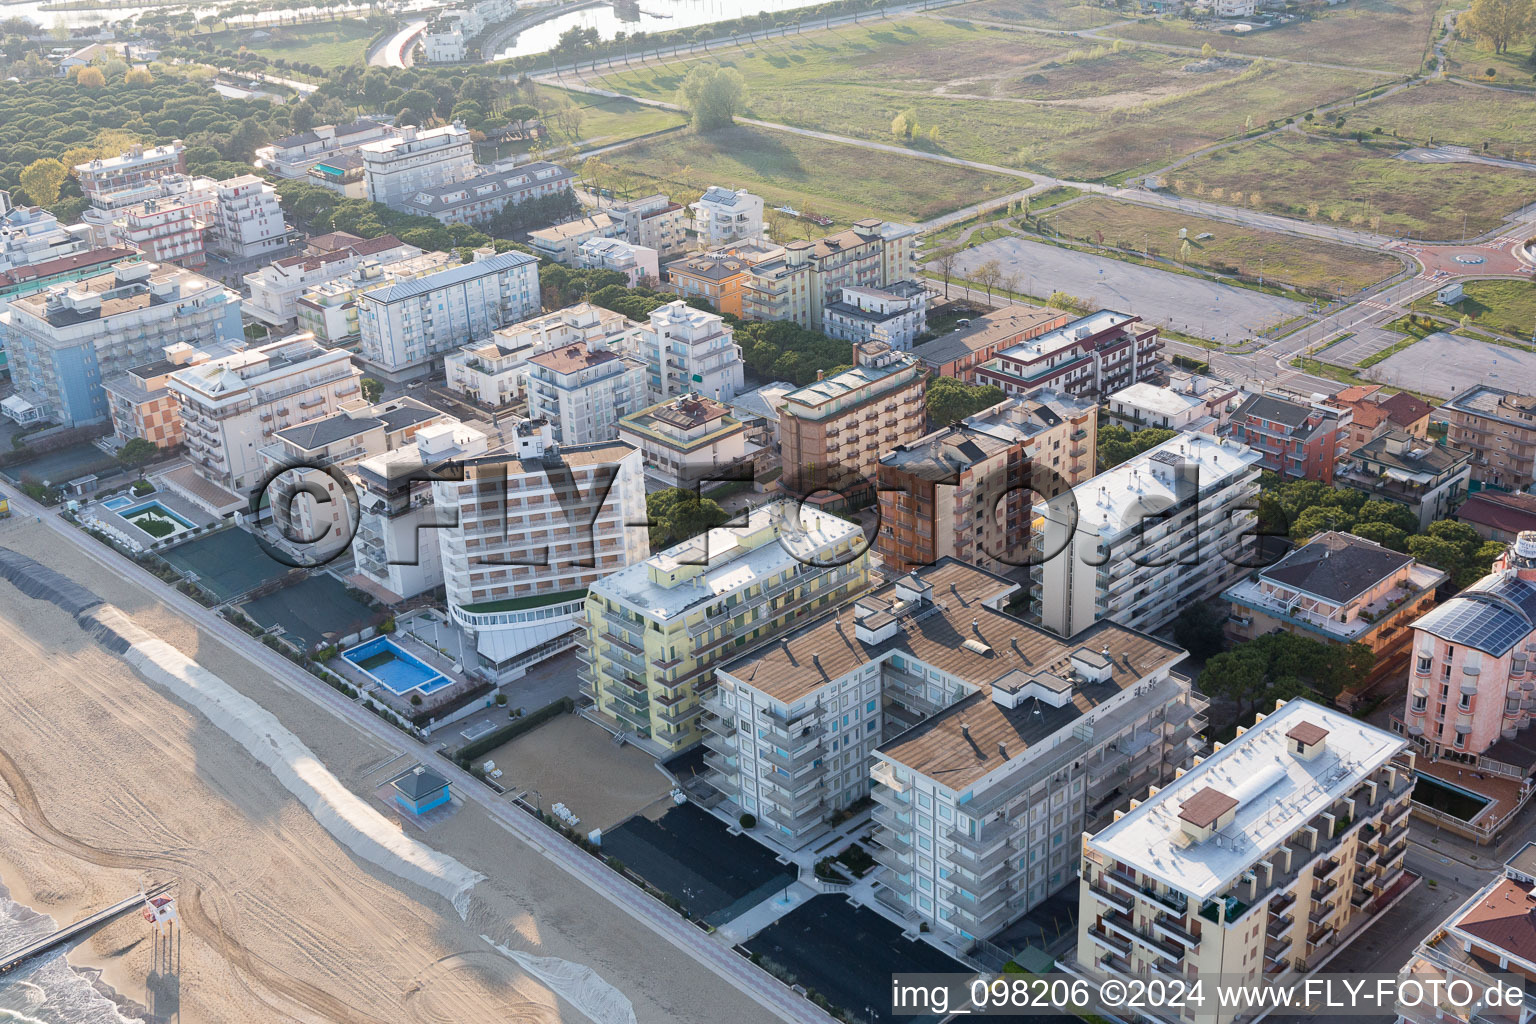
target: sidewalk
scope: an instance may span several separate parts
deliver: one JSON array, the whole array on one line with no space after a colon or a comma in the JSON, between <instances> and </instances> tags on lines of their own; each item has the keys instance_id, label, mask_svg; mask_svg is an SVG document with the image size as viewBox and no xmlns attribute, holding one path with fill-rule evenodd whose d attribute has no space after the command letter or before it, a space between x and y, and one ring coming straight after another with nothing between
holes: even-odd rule
<instances>
[{"instance_id":1,"label":"sidewalk","mask_svg":"<svg viewBox=\"0 0 1536 1024\"><path fill-rule=\"evenodd\" d=\"M740 944L788 914L798 906L820 894L801 881L794 881L783 891L765 900L716 930L713 934L731 946Z\"/></svg>"}]
</instances>

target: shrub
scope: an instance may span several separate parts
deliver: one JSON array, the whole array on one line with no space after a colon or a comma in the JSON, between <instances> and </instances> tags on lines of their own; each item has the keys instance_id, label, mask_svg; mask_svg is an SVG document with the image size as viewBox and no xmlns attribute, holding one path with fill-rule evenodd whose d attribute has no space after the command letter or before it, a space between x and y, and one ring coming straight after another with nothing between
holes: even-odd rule
<instances>
[{"instance_id":1,"label":"shrub","mask_svg":"<svg viewBox=\"0 0 1536 1024\"><path fill-rule=\"evenodd\" d=\"M739 818L739 823L742 828L749 830L755 827L757 823L755 815L748 813L743 813Z\"/></svg>"},{"instance_id":2,"label":"shrub","mask_svg":"<svg viewBox=\"0 0 1536 1024\"><path fill-rule=\"evenodd\" d=\"M503 693L497 693L495 700L497 706L505 706L507 703L507 696Z\"/></svg>"},{"instance_id":3,"label":"shrub","mask_svg":"<svg viewBox=\"0 0 1536 1024\"><path fill-rule=\"evenodd\" d=\"M422 698L420 694L416 693L411 696L410 703L414 706L420 706L422 703Z\"/></svg>"}]
</instances>

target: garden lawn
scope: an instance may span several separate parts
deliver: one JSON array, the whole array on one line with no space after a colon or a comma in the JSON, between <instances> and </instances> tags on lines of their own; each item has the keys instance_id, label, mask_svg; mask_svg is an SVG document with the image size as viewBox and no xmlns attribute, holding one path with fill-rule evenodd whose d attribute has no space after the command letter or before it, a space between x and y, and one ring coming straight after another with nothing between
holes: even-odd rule
<instances>
[{"instance_id":1,"label":"garden lawn","mask_svg":"<svg viewBox=\"0 0 1536 1024\"><path fill-rule=\"evenodd\" d=\"M1106 30L1106 34L1134 40L1199 47L1209 43L1219 51L1379 69L1404 74L1419 70L1428 47L1437 0L1352 0L1343 6L1322 12L1314 19L1238 36L1229 33L1197 29L1181 21L1147 20Z\"/></svg>"},{"instance_id":2,"label":"garden lawn","mask_svg":"<svg viewBox=\"0 0 1536 1024\"><path fill-rule=\"evenodd\" d=\"M1028 185L1021 179L747 126L739 125L708 134L673 134L612 152L605 159L640 178L655 182L654 191L698 193L711 184L746 188L762 196L769 208L788 204L799 210L827 215L841 226L872 215L899 221L922 221L978 201L1008 194Z\"/></svg>"},{"instance_id":3,"label":"garden lawn","mask_svg":"<svg viewBox=\"0 0 1536 1024\"><path fill-rule=\"evenodd\" d=\"M377 30L362 20L350 19L331 22L306 23L297 25L266 27L260 30L269 33L268 37L252 40L255 30L245 28L224 30L213 34L212 40L215 46L237 49L243 47L252 52L272 59L283 58L291 62L316 64L329 69L338 68L363 61L368 45ZM272 69L274 73L281 74L281 69Z\"/></svg>"},{"instance_id":4,"label":"garden lawn","mask_svg":"<svg viewBox=\"0 0 1536 1024\"><path fill-rule=\"evenodd\" d=\"M1414 309L1448 316L1456 320L1463 315L1470 317L1474 326L1500 332L1523 340L1530 339L1536 330L1536 283L1515 280L1464 281L1464 299L1452 306L1442 306L1431 295L1415 302Z\"/></svg>"},{"instance_id":5,"label":"garden lawn","mask_svg":"<svg viewBox=\"0 0 1536 1024\"><path fill-rule=\"evenodd\" d=\"M1536 155L1536 96L1440 81L1431 82L1366 102L1345 113L1345 125L1331 132L1351 138L1360 130L1374 135L1378 127L1385 134L1420 145L1456 144L1478 149L1488 142L1490 155L1529 160Z\"/></svg>"},{"instance_id":6,"label":"garden lawn","mask_svg":"<svg viewBox=\"0 0 1536 1024\"><path fill-rule=\"evenodd\" d=\"M1391 255L1346 245L1207 219L1177 211L1143 206L1093 195L1042 216L1041 223L1071 238L1110 246L1142 251L1148 246L1153 253L1217 272L1264 276L1265 282L1286 283L1299 288L1353 293L1400 270L1402 263ZM1180 229L1187 230L1189 252L1181 257ZM1213 239L1198 240L1197 235L1212 233Z\"/></svg>"},{"instance_id":7,"label":"garden lawn","mask_svg":"<svg viewBox=\"0 0 1536 1024\"><path fill-rule=\"evenodd\" d=\"M1164 181L1177 193L1282 214L1432 240L1461 239L1464 230L1473 237L1498 225L1504 216L1530 199L1532 175L1514 169L1477 164L1415 163L1393 158L1400 145L1381 143L1362 144L1290 133L1283 133L1202 157L1171 173Z\"/></svg>"}]
</instances>

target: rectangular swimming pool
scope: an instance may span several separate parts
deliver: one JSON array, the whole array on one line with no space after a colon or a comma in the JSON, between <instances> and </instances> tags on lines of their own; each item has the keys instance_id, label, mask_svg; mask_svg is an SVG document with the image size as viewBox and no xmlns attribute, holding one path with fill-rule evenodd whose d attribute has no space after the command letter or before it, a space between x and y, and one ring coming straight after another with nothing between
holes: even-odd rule
<instances>
[{"instance_id":1,"label":"rectangular swimming pool","mask_svg":"<svg viewBox=\"0 0 1536 1024\"><path fill-rule=\"evenodd\" d=\"M114 512L119 512L129 507L134 503L135 499L128 495L118 495L105 500L101 503L104 508Z\"/></svg>"},{"instance_id":2,"label":"rectangular swimming pool","mask_svg":"<svg viewBox=\"0 0 1536 1024\"><path fill-rule=\"evenodd\" d=\"M449 684L453 681L406 651L387 636L380 636L343 652L342 657L359 670L396 695L403 695L415 691L426 694Z\"/></svg>"}]
</instances>

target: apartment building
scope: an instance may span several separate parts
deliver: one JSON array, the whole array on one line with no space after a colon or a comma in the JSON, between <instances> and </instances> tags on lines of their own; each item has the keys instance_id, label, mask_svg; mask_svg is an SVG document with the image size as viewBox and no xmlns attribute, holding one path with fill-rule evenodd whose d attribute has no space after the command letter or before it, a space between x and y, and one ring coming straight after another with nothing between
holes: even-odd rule
<instances>
[{"instance_id":1,"label":"apartment building","mask_svg":"<svg viewBox=\"0 0 1536 1024\"><path fill-rule=\"evenodd\" d=\"M464 8L441 10L429 21L420 41L427 63L462 62L472 57L468 44L492 24L510 17L515 9L512 0L481 0Z\"/></svg>"},{"instance_id":2,"label":"apartment building","mask_svg":"<svg viewBox=\"0 0 1536 1024\"><path fill-rule=\"evenodd\" d=\"M221 487L246 495L264 484L261 449L275 432L340 411L343 404L358 399L361 373L345 351L323 348L309 334L298 334L175 370L166 382L180 407L186 448L200 475Z\"/></svg>"},{"instance_id":3,"label":"apartment building","mask_svg":"<svg viewBox=\"0 0 1536 1024\"><path fill-rule=\"evenodd\" d=\"M1536 529L1536 495L1520 492L1505 492L1494 490L1485 490L1469 496L1456 510L1455 519L1470 526L1484 539L1507 544L1514 541L1521 532Z\"/></svg>"},{"instance_id":4,"label":"apartment building","mask_svg":"<svg viewBox=\"0 0 1536 1024\"><path fill-rule=\"evenodd\" d=\"M122 443L138 438L149 440L158 447L169 448L183 442L183 432L179 406L169 389L169 375L182 367L205 360L219 353L195 350L185 342L166 346L160 359L133 367L103 382L103 388L107 395L114 435Z\"/></svg>"},{"instance_id":5,"label":"apartment building","mask_svg":"<svg viewBox=\"0 0 1536 1024\"><path fill-rule=\"evenodd\" d=\"M1445 442L1471 453L1471 478L1483 484L1515 491L1527 490L1536 482L1536 397L1522 395L1486 385L1477 385L1457 395L1438 408L1448 427Z\"/></svg>"},{"instance_id":6,"label":"apartment building","mask_svg":"<svg viewBox=\"0 0 1536 1024\"><path fill-rule=\"evenodd\" d=\"M856 504L873 499L879 455L892 447L916 440L926 430L926 374L921 364L909 354L897 352L880 343L854 347L854 367L785 394L779 415L785 490L819 504L850 502Z\"/></svg>"},{"instance_id":7,"label":"apartment building","mask_svg":"<svg viewBox=\"0 0 1536 1024\"><path fill-rule=\"evenodd\" d=\"M359 240L314 254L309 253L277 260L242 278L250 296L244 303L245 312L273 326L281 326L296 319L300 297L307 289L348 276L367 259L383 265L420 255L422 250L402 242L393 235L386 234L373 239Z\"/></svg>"},{"instance_id":8,"label":"apartment building","mask_svg":"<svg viewBox=\"0 0 1536 1024\"><path fill-rule=\"evenodd\" d=\"M259 176L247 174L218 182L215 217L210 226L209 242L213 250L233 260L248 260L268 257L288 249L290 227L286 222L275 189Z\"/></svg>"},{"instance_id":9,"label":"apartment building","mask_svg":"<svg viewBox=\"0 0 1536 1024\"><path fill-rule=\"evenodd\" d=\"M1030 612L1031 620L1062 636L1070 638L1103 618L1128 627L1151 631L1172 620L1184 606L1219 593L1256 561L1252 549L1261 456L1241 444L1199 433L1183 433L1037 506L1031 571L1040 599Z\"/></svg>"},{"instance_id":10,"label":"apartment building","mask_svg":"<svg viewBox=\"0 0 1536 1024\"><path fill-rule=\"evenodd\" d=\"M1104 828L1082 839L1076 967L1099 978L1148 973L1256 984L1296 980L1314 970L1380 913L1402 878L1415 760L1400 737L1299 697L1283 704ZM1159 1019L1222 1024L1238 1019L1239 1008L1212 1002L1158 1012Z\"/></svg>"},{"instance_id":11,"label":"apartment building","mask_svg":"<svg viewBox=\"0 0 1536 1024\"><path fill-rule=\"evenodd\" d=\"M355 348L359 342L358 298L364 292L396 283L418 279L457 265L457 255L446 252L428 251L398 259L385 260L370 256L361 260L351 272L331 281L305 286L294 304L299 329L314 334L315 339L328 346Z\"/></svg>"},{"instance_id":12,"label":"apartment building","mask_svg":"<svg viewBox=\"0 0 1536 1024\"><path fill-rule=\"evenodd\" d=\"M714 738L702 732L700 697L714 691L714 666L747 646L766 643L807 620L814 609L836 607L868 586L868 560L859 526L782 499L751 510L744 525L717 528L592 583L585 606L585 636L580 655L583 691L596 702L597 711L659 751L676 752L704 739L717 749L705 759L722 759L718 749L724 732L716 722Z\"/></svg>"},{"instance_id":13,"label":"apartment building","mask_svg":"<svg viewBox=\"0 0 1536 1024\"><path fill-rule=\"evenodd\" d=\"M615 238L596 237L582 242L578 247L573 262L576 267L612 271L625 275L627 286L634 287L643 283L653 288L660 282L659 253L656 249Z\"/></svg>"},{"instance_id":14,"label":"apartment building","mask_svg":"<svg viewBox=\"0 0 1536 1024\"><path fill-rule=\"evenodd\" d=\"M206 233L207 221L212 218L218 183L208 177L169 173L161 177L89 196L89 205L81 212L81 221L86 227L92 246L101 247L128 244L126 219L129 213L158 205L163 201L169 206L186 205L193 209L188 215L202 222L202 232Z\"/></svg>"},{"instance_id":15,"label":"apartment building","mask_svg":"<svg viewBox=\"0 0 1536 1024\"><path fill-rule=\"evenodd\" d=\"M735 343L732 329L720 315L693 308L679 299L651 311L649 321L640 334L640 356L647 365L649 399L654 402L693 392L722 401L733 399L743 388L744 367L739 346Z\"/></svg>"},{"instance_id":16,"label":"apartment building","mask_svg":"<svg viewBox=\"0 0 1536 1024\"><path fill-rule=\"evenodd\" d=\"M1349 453L1334 475L1338 486L1363 492L1371 498L1385 500L1402 505L1415 515L1422 530L1435 520L1450 518L1466 494L1475 456L1472 452L1447 444L1436 444L1390 428L1367 444Z\"/></svg>"},{"instance_id":17,"label":"apartment building","mask_svg":"<svg viewBox=\"0 0 1536 1024\"><path fill-rule=\"evenodd\" d=\"M0 346L4 345L10 320L3 315L9 308L9 303L15 299L57 285L68 284L103 273L119 262L141 259L141 254L128 248L110 248L106 249L91 249L35 264L18 266L0 272Z\"/></svg>"},{"instance_id":18,"label":"apartment building","mask_svg":"<svg viewBox=\"0 0 1536 1024\"><path fill-rule=\"evenodd\" d=\"M781 846L802 847L814 843L837 812L872 796L878 859L889 869L878 881L874 896L915 930L921 923L944 939L986 938L1068 883L1077 861L1075 840L1091 817L1089 761L1118 753L1117 740L1132 754L1099 768L1100 801L1133 776L1156 782L1187 762L1203 703L1172 670L1185 653L1163 642L1106 622L1080 642L1063 642L999 609L1018 586L959 560L945 559L839 606L773 643L717 666L718 689L705 698L709 781L738 808L759 818L759 831Z\"/></svg>"},{"instance_id":19,"label":"apartment building","mask_svg":"<svg viewBox=\"0 0 1536 1024\"><path fill-rule=\"evenodd\" d=\"M639 351L642 325L616 312L584 302L495 330L488 342L471 344L445 356L446 386L484 404L496 407L525 398L528 360L533 356L579 345L628 355ZM639 393L643 399L645 392L643 380Z\"/></svg>"},{"instance_id":20,"label":"apartment building","mask_svg":"<svg viewBox=\"0 0 1536 1024\"><path fill-rule=\"evenodd\" d=\"M1044 390L1024 399L1010 399L956 423L881 453L877 467L879 525L875 546L887 571L904 572L952 556L1001 574L1025 564L1035 491L1050 497L1093 476L1098 407L1092 402Z\"/></svg>"},{"instance_id":21,"label":"apartment building","mask_svg":"<svg viewBox=\"0 0 1536 1024\"><path fill-rule=\"evenodd\" d=\"M643 407L646 399L645 363L609 346L606 339L598 338L540 352L528 357L526 373L528 412L532 418L548 420L555 440L562 444L589 444L618 438L623 417Z\"/></svg>"},{"instance_id":22,"label":"apartment building","mask_svg":"<svg viewBox=\"0 0 1536 1024\"><path fill-rule=\"evenodd\" d=\"M784 396L796 388L790 381L776 381L738 395L727 404L732 416L747 425L749 439L762 446L777 450L780 444L779 411Z\"/></svg>"},{"instance_id":23,"label":"apartment building","mask_svg":"<svg viewBox=\"0 0 1536 1024\"><path fill-rule=\"evenodd\" d=\"M1140 381L1109 395L1104 409L1109 419L1132 430L1156 428L1217 434L1227 425L1235 409L1244 401L1244 394L1239 387L1216 378L1177 372L1168 374L1168 384L1161 385Z\"/></svg>"},{"instance_id":24,"label":"apartment building","mask_svg":"<svg viewBox=\"0 0 1536 1024\"><path fill-rule=\"evenodd\" d=\"M1338 461L1348 455L1350 412L1324 403L1281 394L1253 394L1246 397L1232 414L1227 427L1227 435L1260 453L1263 468L1276 473L1284 480L1307 479L1331 485Z\"/></svg>"},{"instance_id":25,"label":"apartment building","mask_svg":"<svg viewBox=\"0 0 1536 1024\"><path fill-rule=\"evenodd\" d=\"M654 249L661 257L670 257L683 251L687 246L688 210L665 195L659 193L632 200L611 203L603 210L619 227L618 237L633 245Z\"/></svg>"},{"instance_id":26,"label":"apartment building","mask_svg":"<svg viewBox=\"0 0 1536 1024\"><path fill-rule=\"evenodd\" d=\"M1417 396L1404 390L1378 401L1378 405L1386 413L1387 421L1392 428L1398 429L1422 439L1428 439L1431 416L1435 407Z\"/></svg>"},{"instance_id":27,"label":"apartment building","mask_svg":"<svg viewBox=\"0 0 1536 1024\"><path fill-rule=\"evenodd\" d=\"M1348 533L1328 531L1229 587L1222 595L1232 610L1225 631L1238 642L1280 630L1331 644L1363 643L1375 653L1378 666L1400 669L1398 654L1405 652L1412 634L1411 623L1434 606L1436 589L1450 578L1448 572L1416 562L1412 557Z\"/></svg>"},{"instance_id":28,"label":"apartment building","mask_svg":"<svg viewBox=\"0 0 1536 1024\"><path fill-rule=\"evenodd\" d=\"M606 212L598 211L571 221L529 232L529 244L537 254L558 263L574 265L581 246L591 240L613 238L620 233L621 225Z\"/></svg>"},{"instance_id":29,"label":"apartment building","mask_svg":"<svg viewBox=\"0 0 1536 1024\"><path fill-rule=\"evenodd\" d=\"M115 211L110 227L105 230L104 237L109 244L126 246L136 249L153 262L177 262L192 269L206 264L206 247L210 227L218 216L218 186L212 179L183 177L162 180L159 195Z\"/></svg>"},{"instance_id":30,"label":"apartment building","mask_svg":"<svg viewBox=\"0 0 1536 1024\"><path fill-rule=\"evenodd\" d=\"M1530 661L1536 626L1536 532L1523 533L1493 565L1492 572L1413 622L1412 659L1404 716L1399 726L1419 749L1433 758L1459 761L1522 778L1536 761L1536 747L1527 731L1536 715L1536 668Z\"/></svg>"},{"instance_id":31,"label":"apartment building","mask_svg":"<svg viewBox=\"0 0 1536 1024\"><path fill-rule=\"evenodd\" d=\"M364 291L357 297L360 356L374 370L388 377L420 376L438 356L472 341L489 337L494 330L537 313L540 309L537 257L513 250L498 254L489 249L477 250L472 262Z\"/></svg>"},{"instance_id":32,"label":"apartment building","mask_svg":"<svg viewBox=\"0 0 1536 1024\"><path fill-rule=\"evenodd\" d=\"M361 154L355 151L325 159L308 168L306 176L311 183L335 192L348 199L365 199L367 194L363 160Z\"/></svg>"},{"instance_id":33,"label":"apartment building","mask_svg":"<svg viewBox=\"0 0 1536 1024\"><path fill-rule=\"evenodd\" d=\"M73 172L84 195L91 199L138 185L157 181L168 174L186 174L185 145L178 140L167 145L154 147L135 145L117 156L109 158L99 158L74 166Z\"/></svg>"},{"instance_id":34,"label":"apartment building","mask_svg":"<svg viewBox=\"0 0 1536 1024\"><path fill-rule=\"evenodd\" d=\"M972 368L971 383L996 385L1007 394L1018 395L1044 386L1078 395L1105 396L1151 376L1158 368L1158 354L1162 347L1156 328L1142 324L1138 316L1103 309L999 352L995 357Z\"/></svg>"},{"instance_id":35,"label":"apartment building","mask_svg":"<svg viewBox=\"0 0 1536 1024\"><path fill-rule=\"evenodd\" d=\"M429 590L444 583L439 541L444 531L456 525L433 505L432 480L454 461L487 454L490 446L486 434L475 427L447 418L417 429L412 443L361 459L348 472L358 495L359 513L351 544L355 571L372 589L381 590L398 602Z\"/></svg>"},{"instance_id":36,"label":"apartment building","mask_svg":"<svg viewBox=\"0 0 1536 1024\"><path fill-rule=\"evenodd\" d=\"M79 253L90 247L87 230L82 225L64 226L50 213L36 206L16 207L12 205L9 192L0 189L0 272L51 261Z\"/></svg>"},{"instance_id":37,"label":"apartment building","mask_svg":"<svg viewBox=\"0 0 1536 1024\"><path fill-rule=\"evenodd\" d=\"M1348 439L1348 449L1352 451L1374 439L1390 427L1387 413L1378 402L1382 385L1352 385L1324 399L1325 404L1348 411L1350 415L1350 425Z\"/></svg>"},{"instance_id":38,"label":"apartment building","mask_svg":"<svg viewBox=\"0 0 1536 1024\"><path fill-rule=\"evenodd\" d=\"M534 161L522 164L506 161L457 181L422 186L403 195L396 207L404 212L432 218L444 224L483 224L499 214L506 207L569 190L573 175L567 168L545 161Z\"/></svg>"},{"instance_id":39,"label":"apartment building","mask_svg":"<svg viewBox=\"0 0 1536 1024\"><path fill-rule=\"evenodd\" d=\"M282 177L292 179L303 178L313 166L356 154L361 145L394 137L398 130L388 124L365 118L346 124L317 126L276 141L255 151L257 165Z\"/></svg>"},{"instance_id":40,"label":"apartment building","mask_svg":"<svg viewBox=\"0 0 1536 1024\"><path fill-rule=\"evenodd\" d=\"M475 174L472 139L462 123L455 123L428 129L406 126L393 136L366 143L357 149L363 163L366 198L397 209L401 202L420 190L458 183Z\"/></svg>"},{"instance_id":41,"label":"apartment building","mask_svg":"<svg viewBox=\"0 0 1536 1024\"><path fill-rule=\"evenodd\" d=\"M822 331L828 336L858 344L873 341L882 342L899 351L910 351L916 338L927 331L928 289L915 281L899 281L882 288L866 286L848 286L841 289L840 297L823 308Z\"/></svg>"},{"instance_id":42,"label":"apartment building","mask_svg":"<svg viewBox=\"0 0 1536 1024\"><path fill-rule=\"evenodd\" d=\"M1070 314L1057 310L1020 304L1012 304L959 321L952 330L932 340L916 346L914 351L931 373L970 382L973 368L990 359L1000 351L1059 328L1072 320Z\"/></svg>"},{"instance_id":43,"label":"apartment building","mask_svg":"<svg viewBox=\"0 0 1536 1024\"><path fill-rule=\"evenodd\" d=\"M676 487L691 489L702 482L753 478L753 461L762 449L748 439L748 426L732 416L724 404L698 395L686 395L626 414L618 423L618 438L642 451L648 486L653 489Z\"/></svg>"},{"instance_id":44,"label":"apartment building","mask_svg":"<svg viewBox=\"0 0 1536 1024\"><path fill-rule=\"evenodd\" d=\"M701 299L717 312L739 317L743 315L743 294L749 266L747 261L730 250L692 254L666 265L664 269L666 290L683 299Z\"/></svg>"},{"instance_id":45,"label":"apartment building","mask_svg":"<svg viewBox=\"0 0 1536 1024\"><path fill-rule=\"evenodd\" d=\"M109 272L48 288L9 301L11 322L7 337L11 370L19 401L41 417L69 427L106 422L111 412L102 381L155 359L165 347L183 342L195 348L242 338L238 295L211 280L181 268L133 259L114 264Z\"/></svg>"},{"instance_id":46,"label":"apartment building","mask_svg":"<svg viewBox=\"0 0 1536 1024\"><path fill-rule=\"evenodd\" d=\"M693 229L701 246L707 249L723 246L738 240L762 238L765 232L764 207L762 198L743 189L734 190L711 185L698 200L689 206L693 216Z\"/></svg>"},{"instance_id":47,"label":"apartment building","mask_svg":"<svg viewBox=\"0 0 1536 1024\"><path fill-rule=\"evenodd\" d=\"M577 643L589 586L649 556L644 477L639 451L619 442L562 446L547 445L547 435L531 431L519 435L517 448L461 460L462 478L433 482L433 498L441 519L458 525L442 532L440 550L449 613L479 659L477 671L500 682L521 675L527 667Z\"/></svg>"},{"instance_id":48,"label":"apartment building","mask_svg":"<svg viewBox=\"0 0 1536 1024\"><path fill-rule=\"evenodd\" d=\"M921 234L914 226L885 222L875 218L858 221L848 230L812 241L790 242L776 246L760 244L750 252L739 253L748 259L749 273L745 284L744 315L757 320L789 320L811 329L823 329L826 308L840 300L845 289L866 288L889 290L901 283L918 281L915 253Z\"/></svg>"}]
</instances>

